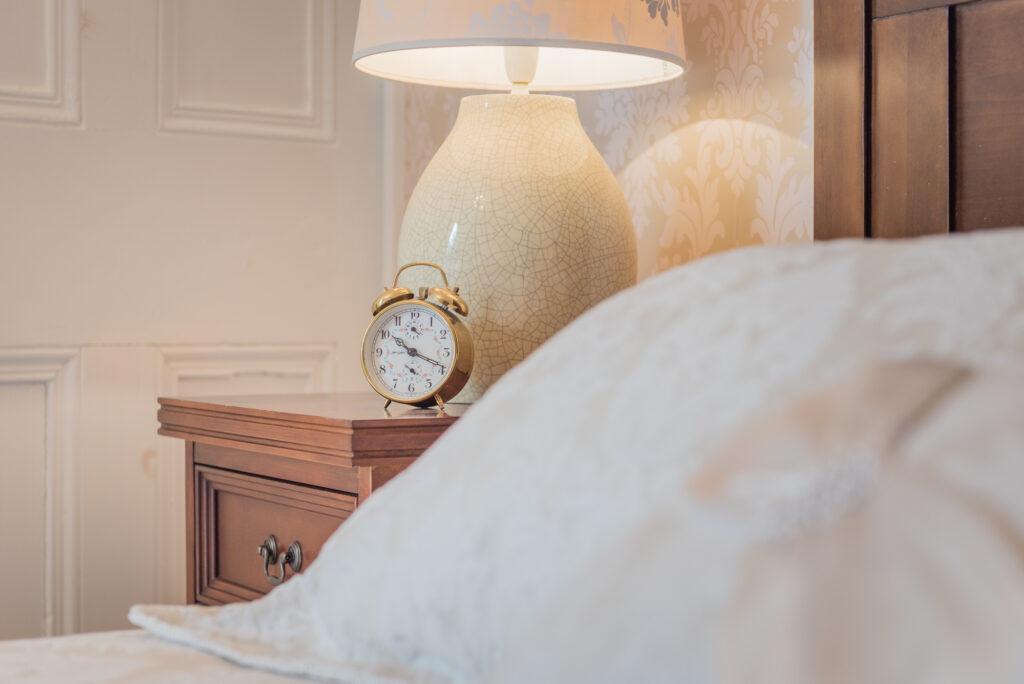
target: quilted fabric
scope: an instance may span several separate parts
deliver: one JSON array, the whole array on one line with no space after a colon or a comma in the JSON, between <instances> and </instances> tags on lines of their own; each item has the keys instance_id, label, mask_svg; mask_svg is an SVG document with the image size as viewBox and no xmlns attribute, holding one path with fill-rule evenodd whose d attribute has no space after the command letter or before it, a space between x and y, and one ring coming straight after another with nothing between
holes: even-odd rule
<instances>
[{"instance_id":1,"label":"quilted fabric","mask_svg":"<svg viewBox=\"0 0 1024 684\"><path fill-rule=\"evenodd\" d=\"M1024 373L1017 371L981 372L934 362L904 362L869 367L751 422L680 488L680 497L659 507L648 523L592 563L591 571L565 588L516 644L508 646L490 684L560 682L704 682L718 684L902 684L1019 683L1024 677L1024 507Z\"/></svg>"},{"instance_id":2,"label":"quilted fabric","mask_svg":"<svg viewBox=\"0 0 1024 684\"><path fill-rule=\"evenodd\" d=\"M708 258L649 280L589 311L505 376L412 467L368 500L325 546L316 564L260 601L217 609L142 606L134 608L130 619L156 633L256 667L347 682L476 682L486 679L558 596L680 498L680 487L752 414L790 401L869 362L926 358L950 361L969 368L1003 368L1024 363L1024 230L899 242L843 242L743 249Z\"/></svg>"},{"instance_id":3,"label":"quilted fabric","mask_svg":"<svg viewBox=\"0 0 1024 684\"><path fill-rule=\"evenodd\" d=\"M15 684L195 684L199 682L215 682L219 684L301 684L309 679L285 678L236 666L217 657L168 642L141 630L127 630L84 634L46 639L24 639L0 641L0 682Z\"/></svg>"}]
</instances>

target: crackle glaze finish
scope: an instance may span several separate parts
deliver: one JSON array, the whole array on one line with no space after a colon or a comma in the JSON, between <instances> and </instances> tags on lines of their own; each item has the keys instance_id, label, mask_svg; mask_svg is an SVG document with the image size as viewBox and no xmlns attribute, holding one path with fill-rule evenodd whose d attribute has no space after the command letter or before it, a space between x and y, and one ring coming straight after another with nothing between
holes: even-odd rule
<instances>
[{"instance_id":1,"label":"crackle glaze finish","mask_svg":"<svg viewBox=\"0 0 1024 684\"><path fill-rule=\"evenodd\" d=\"M399 263L422 260L441 264L470 306L469 324L476 348L476 364L467 386L454 401L473 402L505 372L579 314L610 295L636 283L637 268L636 239L629 211L616 179L582 129L573 99L552 96L484 95L464 98L453 130L424 172L409 201L401 231L398 254ZM402 281L416 287L423 274L411 269Z\"/></svg>"}]
</instances>

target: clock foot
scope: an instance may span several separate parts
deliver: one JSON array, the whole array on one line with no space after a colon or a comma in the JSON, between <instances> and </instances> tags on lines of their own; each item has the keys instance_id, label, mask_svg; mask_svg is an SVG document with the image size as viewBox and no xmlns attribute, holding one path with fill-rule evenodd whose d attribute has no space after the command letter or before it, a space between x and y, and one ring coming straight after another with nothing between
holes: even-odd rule
<instances>
[{"instance_id":1,"label":"clock foot","mask_svg":"<svg viewBox=\"0 0 1024 684\"><path fill-rule=\"evenodd\" d=\"M444 411L445 407L444 403L440 396L441 395L435 395L434 398L436 403L438 407L441 411Z\"/></svg>"},{"instance_id":2,"label":"clock foot","mask_svg":"<svg viewBox=\"0 0 1024 684\"><path fill-rule=\"evenodd\" d=\"M384 406L384 408L386 411L391 404L392 404L392 400L388 399L387 400Z\"/></svg>"}]
</instances>

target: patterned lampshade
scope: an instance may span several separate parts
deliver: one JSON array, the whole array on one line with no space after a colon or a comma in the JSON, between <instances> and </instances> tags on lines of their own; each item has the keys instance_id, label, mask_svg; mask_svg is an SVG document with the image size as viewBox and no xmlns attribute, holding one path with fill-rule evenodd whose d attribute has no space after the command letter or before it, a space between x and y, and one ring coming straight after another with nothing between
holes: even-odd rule
<instances>
[{"instance_id":1,"label":"patterned lampshade","mask_svg":"<svg viewBox=\"0 0 1024 684\"><path fill-rule=\"evenodd\" d=\"M402 81L452 87L505 90L509 88L505 46L538 47L536 72L530 81L530 90L553 91L608 89L654 83L681 76L686 65L680 0L366 0L361 3L353 60L357 68L372 75Z\"/></svg>"}]
</instances>

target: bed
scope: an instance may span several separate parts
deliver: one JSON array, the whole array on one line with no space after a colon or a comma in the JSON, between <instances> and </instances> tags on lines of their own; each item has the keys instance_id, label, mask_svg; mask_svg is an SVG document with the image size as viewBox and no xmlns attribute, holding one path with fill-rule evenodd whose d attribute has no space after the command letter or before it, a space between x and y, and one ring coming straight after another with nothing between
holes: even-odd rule
<instances>
[{"instance_id":1,"label":"bed","mask_svg":"<svg viewBox=\"0 0 1024 684\"><path fill-rule=\"evenodd\" d=\"M1024 0L935 3L924 0L816 2L815 234L824 244L736 250L663 274L592 309L512 371L417 463L369 500L326 544L316 565L257 602L222 608L138 606L130 619L148 631L0 644L0 681L289 681L309 677L340 682L692 681L697 682L1024 681L1024 506L1017 495L1024 483L1024 285L1024 231L998 227L1024 225L1024 40ZM900 242L862 239L929 235Z\"/></svg>"},{"instance_id":2,"label":"bed","mask_svg":"<svg viewBox=\"0 0 1024 684\"><path fill-rule=\"evenodd\" d=\"M284 684L310 680L279 676L247 668L242 668L215 656L153 637L142 630L125 630L46 639L0 641L0 681L13 684L17 682L40 682L88 684L108 684L112 682L130 682L134 684L179 684L216 681L220 684Z\"/></svg>"}]
</instances>

